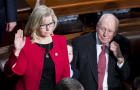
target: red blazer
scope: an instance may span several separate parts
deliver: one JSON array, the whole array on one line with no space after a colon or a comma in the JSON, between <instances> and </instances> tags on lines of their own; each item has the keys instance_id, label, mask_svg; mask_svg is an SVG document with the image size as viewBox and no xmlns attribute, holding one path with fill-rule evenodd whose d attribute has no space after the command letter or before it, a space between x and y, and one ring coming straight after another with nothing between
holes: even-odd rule
<instances>
[{"instance_id":1,"label":"red blazer","mask_svg":"<svg viewBox=\"0 0 140 90\"><path fill-rule=\"evenodd\" d=\"M21 51L17 59L16 56L12 55L11 56L5 66L5 71L6 73L9 77L13 75L13 74L17 74L17 75L21 76L16 85L16 86L15 90L38 90L39 88L42 72L44 60L44 57L45 49L35 44L37 43L31 43L31 37L26 37L26 41L25 45ZM60 80L65 77L70 77L70 71L68 57L67 47L66 40L64 37L65 36L53 35L52 37L53 43L53 47L49 52L51 56L55 66L55 75L56 83ZM12 67L14 63L15 64L16 63L15 67ZM13 72L12 74L10 71L11 69Z\"/></svg>"}]
</instances>

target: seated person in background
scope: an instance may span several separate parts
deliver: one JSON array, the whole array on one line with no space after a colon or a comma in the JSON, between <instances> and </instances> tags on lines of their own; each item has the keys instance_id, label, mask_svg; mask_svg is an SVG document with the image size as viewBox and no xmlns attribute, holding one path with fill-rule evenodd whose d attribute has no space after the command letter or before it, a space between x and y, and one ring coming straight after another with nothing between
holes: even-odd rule
<instances>
[{"instance_id":1,"label":"seated person in background","mask_svg":"<svg viewBox=\"0 0 140 90\"><path fill-rule=\"evenodd\" d=\"M71 63L73 59L73 47L71 43L73 41L69 40L68 39L67 44L68 54L70 67L70 77L75 78L77 78L78 75L76 74L78 74L77 71L78 73L77 69L73 68L71 65ZM74 75L73 72L76 72Z\"/></svg>"},{"instance_id":2,"label":"seated person in background","mask_svg":"<svg viewBox=\"0 0 140 90\"><path fill-rule=\"evenodd\" d=\"M71 42L71 40L68 40L67 42L67 46L69 59L69 63L71 63L73 59L73 48Z\"/></svg>"},{"instance_id":3,"label":"seated person in background","mask_svg":"<svg viewBox=\"0 0 140 90\"><path fill-rule=\"evenodd\" d=\"M70 77L74 76L73 75L73 73L72 68L70 63L72 62L73 58L73 48L71 42L72 41L67 41L67 43L68 55L70 67Z\"/></svg>"},{"instance_id":4,"label":"seated person in background","mask_svg":"<svg viewBox=\"0 0 140 90\"><path fill-rule=\"evenodd\" d=\"M136 77L134 81L134 87L138 90L140 90L140 77Z\"/></svg>"},{"instance_id":5,"label":"seated person in background","mask_svg":"<svg viewBox=\"0 0 140 90\"><path fill-rule=\"evenodd\" d=\"M129 40L126 38L118 34L117 35L118 29L119 21L117 17L112 14L107 13L109 14L103 14L99 20L96 26L96 31L92 32L89 33L79 37L75 38L72 43L73 45L74 56L71 65L74 67L79 71L79 76L77 79L81 82L84 87L85 90L124 90L122 85L121 82L122 81L126 81L128 80L130 75L130 71L129 66L127 61L128 59L130 49L129 44Z\"/></svg>"},{"instance_id":6,"label":"seated person in background","mask_svg":"<svg viewBox=\"0 0 140 90\"><path fill-rule=\"evenodd\" d=\"M65 37L63 36L53 34L53 32L56 27L57 23L57 19L52 9L47 7L44 5L40 5L40 6L34 9L30 16L29 20L26 25L25 30L25 35L29 35L28 36L24 36L23 34L23 30L18 30L16 34L15 35L14 46L15 48L9 59L5 65L5 73L6 73L8 77L10 77L14 75L18 75L20 77L19 78L16 85L15 90L54 90L56 83L60 80L65 77L70 77L70 71L68 57L67 47L67 43Z\"/></svg>"},{"instance_id":7,"label":"seated person in background","mask_svg":"<svg viewBox=\"0 0 140 90\"><path fill-rule=\"evenodd\" d=\"M70 78L64 78L58 82L56 86L55 90L84 90L84 89L81 83L78 81L74 79Z\"/></svg>"}]
</instances>

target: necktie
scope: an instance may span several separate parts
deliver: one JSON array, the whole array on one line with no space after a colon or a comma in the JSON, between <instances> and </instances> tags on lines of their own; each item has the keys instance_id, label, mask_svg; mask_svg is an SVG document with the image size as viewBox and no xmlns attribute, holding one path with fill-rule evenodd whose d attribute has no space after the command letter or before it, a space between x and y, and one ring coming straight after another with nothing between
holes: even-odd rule
<instances>
[{"instance_id":1,"label":"necktie","mask_svg":"<svg viewBox=\"0 0 140 90\"><path fill-rule=\"evenodd\" d=\"M98 90L103 90L103 82L105 73L106 65L106 61L105 50L106 46L104 45L100 48L102 48L102 50L99 56L98 67Z\"/></svg>"}]
</instances>

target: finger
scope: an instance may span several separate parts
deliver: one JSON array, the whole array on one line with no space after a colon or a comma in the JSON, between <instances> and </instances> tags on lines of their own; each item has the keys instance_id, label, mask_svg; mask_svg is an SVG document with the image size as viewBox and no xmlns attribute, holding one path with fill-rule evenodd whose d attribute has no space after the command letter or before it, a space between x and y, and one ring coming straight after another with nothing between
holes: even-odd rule
<instances>
[{"instance_id":1,"label":"finger","mask_svg":"<svg viewBox=\"0 0 140 90\"><path fill-rule=\"evenodd\" d=\"M9 29L9 23L7 23L6 26L6 31L10 30Z\"/></svg>"},{"instance_id":2,"label":"finger","mask_svg":"<svg viewBox=\"0 0 140 90\"><path fill-rule=\"evenodd\" d=\"M26 39L26 37L23 37L23 41L25 45Z\"/></svg>"},{"instance_id":3,"label":"finger","mask_svg":"<svg viewBox=\"0 0 140 90\"><path fill-rule=\"evenodd\" d=\"M22 38L23 38L23 30L20 29L19 32L19 37Z\"/></svg>"},{"instance_id":4,"label":"finger","mask_svg":"<svg viewBox=\"0 0 140 90\"><path fill-rule=\"evenodd\" d=\"M11 22L7 25L9 25L8 32L11 32L14 28L16 26L16 22Z\"/></svg>"},{"instance_id":5,"label":"finger","mask_svg":"<svg viewBox=\"0 0 140 90\"><path fill-rule=\"evenodd\" d=\"M113 42L111 42L110 46L114 46L115 44L114 40Z\"/></svg>"},{"instance_id":6,"label":"finger","mask_svg":"<svg viewBox=\"0 0 140 90\"><path fill-rule=\"evenodd\" d=\"M116 45L112 44L110 46L110 50L112 51L116 51L117 47Z\"/></svg>"},{"instance_id":7,"label":"finger","mask_svg":"<svg viewBox=\"0 0 140 90\"><path fill-rule=\"evenodd\" d=\"M20 28L17 32L17 38L20 38L21 36L21 32Z\"/></svg>"},{"instance_id":8,"label":"finger","mask_svg":"<svg viewBox=\"0 0 140 90\"><path fill-rule=\"evenodd\" d=\"M111 51L115 51L115 48L111 47L110 48Z\"/></svg>"},{"instance_id":9,"label":"finger","mask_svg":"<svg viewBox=\"0 0 140 90\"><path fill-rule=\"evenodd\" d=\"M20 36L22 34L22 30L20 29L18 31Z\"/></svg>"},{"instance_id":10,"label":"finger","mask_svg":"<svg viewBox=\"0 0 140 90\"><path fill-rule=\"evenodd\" d=\"M110 44L112 44L116 46L120 45L116 42L114 41Z\"/></svg>"},{"instance_id":11,"label":"finger","mask_svg":"<svg viewBox=\"0 0 140 90\"><path fill-rule=\"evenodd\" d=\"M20 34L23 39L23 30L21 30Z\"/></svg>"},{"instance_id":12,"label":"finger","mask_svg":"<svg viewBox=\"0 0 140 90\"><path fill-rule=\"evenodd\" d=\"M110 45L110 49L112 50L115 46L112 42Z\"/></svg>"},{"instance_id":13,"label":"finger","mask_svg":"<svg viewBox=\"0 0 140 90\"><path fill-rule=\"evenodd\" d=\"M20 37L20 30L17 31L17 36Z\"/></svg>"},{"instance_id":14,"label":"finger","mask_svg":"<svg viewBox=\"0 0 140 90\"><path fill-rule=\"evenodd\" d=\"M14 26L9 26L9 28L8 32L11 32L14 28Z\"/></svg>"},{"instance_id":15,"label":"finger","mask_svg":"<svg viewBox=\"0 0 140 90\"><path fill-rule=\"evenodd\" d=\"M16 34L15 32L15 37L18 38L19 36L19 30L21 29L17 30Z\"/></svg>"},{"instance_id":16,"label":"finger","mask_svg":"<svg viewBox=\"0 0 140 90\"><path fill-rule=\"evenodd\" d=\"M18 37L17 33L16 32L15 35L15 41Z\"/></svg>"},{"instance_id":17,"label":"finger","mask_svg":"<svg viewBox=\"0 0 140 90\"><path fill-rule=\"evenodd\" d=\"M24 42L26 39L26 37L23 37Z\"/></svg>"}]
</instances>

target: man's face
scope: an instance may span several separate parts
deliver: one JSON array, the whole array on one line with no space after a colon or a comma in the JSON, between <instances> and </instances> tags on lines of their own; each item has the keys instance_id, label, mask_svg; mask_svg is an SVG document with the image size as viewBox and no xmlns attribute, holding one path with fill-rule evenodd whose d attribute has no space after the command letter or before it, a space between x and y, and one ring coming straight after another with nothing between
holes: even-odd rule
<instances>
[{"instance_id":1,"label":"man's face","mask_svg":"<svg viewBox=\"0 0 140 90\"><path fill-rule=\"evenodd\" d=\"M98 36L98 38L102 44L106 44L110 42L112 41L110 40L112 40L116 33L116 23L115 18L108 17L104 17L101 21L96 27L97 32Z\"/></svg>"},{"instance_id":2,"label":"man's face","mask_svg":"<svg viewBox=\"0 0 140 90\"><path fill-rule=\"evenodd\" d=\"M68 52L69 63L71 63L73 59L73 50L72 46L68 45L67 44Z\"/></svg>"}]
</instances>

